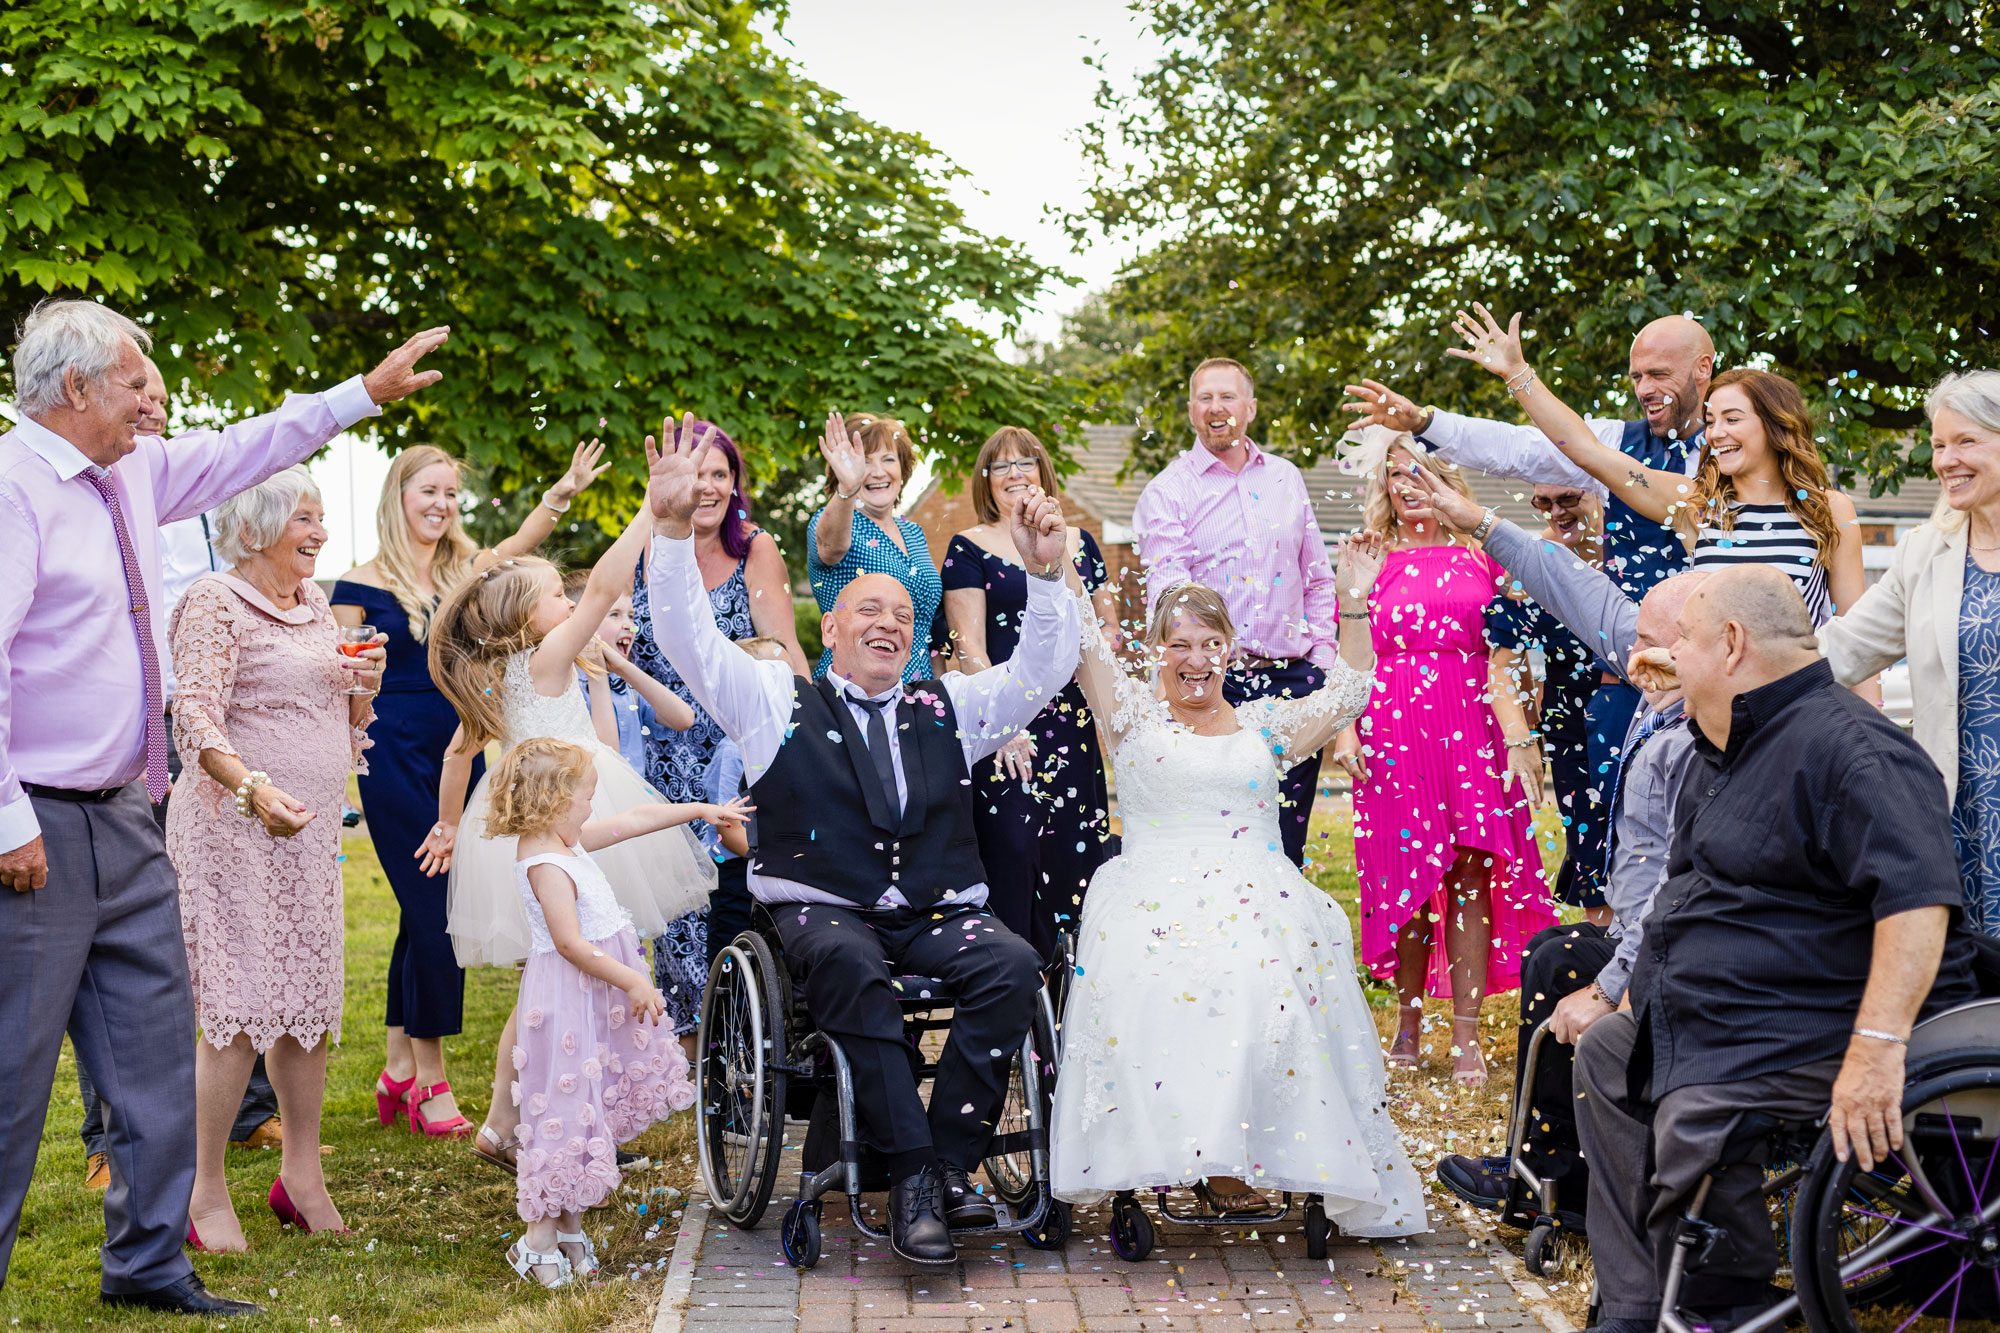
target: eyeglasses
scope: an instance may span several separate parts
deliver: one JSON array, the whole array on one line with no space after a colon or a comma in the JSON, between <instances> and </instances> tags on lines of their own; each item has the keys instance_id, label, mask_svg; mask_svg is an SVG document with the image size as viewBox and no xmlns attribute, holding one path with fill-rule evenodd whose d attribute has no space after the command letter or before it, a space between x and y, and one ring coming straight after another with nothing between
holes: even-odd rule
<instances>
[{"instance_id":1,"label":"eyeglasses","mask_svg":"<svg viewBox=\"0 0 2000 1333\"><path fill-rule=\"evenodd\" d=\"M1032 458L1019 458L1011 460L997 461L989 464L988 471L990 475L1001 476L1019 473L1024 474L1036 471L1039 466L1039 460Z\"/></svg>"},{"instance_id":2,"label":"eyeglasses","mask_svg":"<svg viewBox=\"0 0 2000 1333\"><path fill-rule=\"evenodd\" d=\"M1547 512L1554 508L1571 509L1581 506L1584 501L1583 493L1571 491L1550 497L1544 496L1534 496L1531 500L1532 507L1538 511Z\"/></svg>"}]
</instances>

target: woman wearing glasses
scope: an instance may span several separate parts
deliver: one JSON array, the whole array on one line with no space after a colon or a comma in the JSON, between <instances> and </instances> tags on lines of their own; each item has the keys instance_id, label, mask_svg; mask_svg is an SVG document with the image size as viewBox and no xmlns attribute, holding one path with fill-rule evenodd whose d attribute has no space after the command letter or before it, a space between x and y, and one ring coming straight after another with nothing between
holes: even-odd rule
<instances>
[{"instance_id":1,"label":"woman wearing glasses","mask_svg":"<svg viewBox=\"0 0 2000 1333\"><path fill-rule=\"evenodd\" d=\"M1059 929L1075 930L1086 886L1107 855L1107 795L1103 755L1083 696L1073 680L1019 736L973 769L975 826L989 878L989 904L1005 923L1048 958ZM944 606L956 669L972 673L1012 657L1027 602L1026 574L1010 533L1011 518L1022 498L1037 489L1058 496L1056 473L1041 442L1026 429L1005 426L983 445L968 486L978 524L952 537L943 565ZM1071 525L1072 559L1105 627L1118 625L1118 607L1098 548L1089 533Z\"/></svg>"}]
</instances>

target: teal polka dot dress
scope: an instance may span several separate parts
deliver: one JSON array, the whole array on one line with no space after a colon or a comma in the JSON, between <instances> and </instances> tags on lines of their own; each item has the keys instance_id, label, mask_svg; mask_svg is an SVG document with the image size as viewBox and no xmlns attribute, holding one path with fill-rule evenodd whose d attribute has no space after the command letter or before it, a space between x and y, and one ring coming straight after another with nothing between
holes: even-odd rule
<instances>
[{"instance_id":1,"label":"teal polka dot dress","mask_svg":"<svg viewBox=\"0 0 2000 1333\"><path fill-rule=\"evenodd\" d=\"M818 558L817 528L825 512L823 507L810 521L806 539L809 580L822 615L830 611L846 586L863 573L887 573L897 578L908 590L914 610L911 659L904 675L905 682L927 679L932 674L930 657L935 619L943 596L943 585L920 525L899 515L895 521L902 540L901 545L858 508L852 514L849 548L840 563L829 567ZM825 675L831 660L830 649L824 650L814 668L815 680Z\"/></svg>"}]
</instances>

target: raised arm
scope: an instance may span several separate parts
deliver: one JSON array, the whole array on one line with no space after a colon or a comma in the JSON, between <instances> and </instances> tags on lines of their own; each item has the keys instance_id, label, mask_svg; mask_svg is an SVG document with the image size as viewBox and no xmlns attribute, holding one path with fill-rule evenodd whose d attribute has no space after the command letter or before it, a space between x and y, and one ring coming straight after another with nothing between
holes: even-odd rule
<instances>
[{"instance_id":1,"label":"raised arm","mask_svg":"<svg viewBox=\"0 0 2000 1333\"><path fill-rule=\"evenodd\" d=\"M593 439L577 445L569 467L563 477L545 491L541 500L524 520L516 532L495 545L493 553L502 559L528 554L539 548L552 534L557 523L575 497L611 468L611 464L597 464L605 450L600 441Z\"/></svg>"},{"instance_id":2,"label":"raised arm","mask_svg":"<svg viewBox=\"0 0 2000 1333\"><path fill-rule=\"evenodd\" d=\"M569 618L553 628L536 647L529 665L537 690L551 697L565 690L575 662L595 637L596 629L615 601L630 588L631 573L645 548L653 525L648 507L642 504L618 539L595 564Z\"/></svg>"},{"instance_id":3,"label":"raised arm","mask_svg":"<svg viewBox=\"0 0 2000 1333\"><path fill-rule=\"evenodd\" d=\"M1656 521L1670 522L1675 512L1692 494L1692 481L1683 473L1649 468L1598 438L1582 417L1552 393L1525 360L1520 333L1521 314L1515 313L1504 330L1485 306L1473 302L1472 313L1460 312L1453 326L1467 344L1465 348L1447 348L1445 354L1476 363L1500 377L1540 431L1554 446L1633 510Z\"/></svg>"},{"instance_id":4,"label":"raised arm","mask_svg":"<svg viewBox=\"0 0 2000 1333\"><path fill-rule=\"evenodd\" d=\"M850 549L855 505L865 480L867 464L863 450L850 438L839 412L830 412L820 442L821 452L835 478L828 500L813 523L816 553L821 564L830 568L839 565Z\"/></svg>"},{"instance_id":5,"label":"raised arm","mask_svg":"<svg viewBox=\"0 0 2000 1333\"><path fill-rule=\"evenodd\" d=\"M1477 418L1418 405L1389 386L1373 379L1365 379L1344 387L1349 399L1342 408L1355 416L1354 428L1375 424L1415 435L1438 457L1457 466L1491 475L1538 484L1574 486L1602 496L1605 486L1549 445L1539 428ZM1601 442L1621 429L1618 422L1601 422L1593 424L1593 432Z\"/></svg>"}]
</instances>

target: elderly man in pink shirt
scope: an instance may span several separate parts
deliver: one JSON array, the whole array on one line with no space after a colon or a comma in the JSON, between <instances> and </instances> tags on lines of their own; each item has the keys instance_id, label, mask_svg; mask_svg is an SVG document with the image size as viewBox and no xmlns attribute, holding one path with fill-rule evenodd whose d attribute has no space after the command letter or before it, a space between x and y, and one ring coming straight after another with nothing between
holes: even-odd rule
<instances>
[{"instance_id":1,"label":"elderly man in pink shirt","mask_svg":"<svg viewBox=\"0 0 2000 1333\"><path fill-rule=\"evenodd\" d=\"M1244 365L1224 357L1202 361L1190 378L1188 412L1196 443L1149 482L1133 513L1138 552L1146 572L1149 615L1173 586L1191 582L1206 585L1223 596L1237 631L1237 657L1225 679L1225 695L1232 703L1268 696L1300 697L1318 688L1337 652L1338 612L1333 574L1302 473L1293 463L1260 450L1246 434L1257 413L1253 382ZM1285 853L1301 866L1320 764L1318 755L1293 767L1283 782L1281 828Z\"/></svg>"},{"instance_id":2,"label":"elderly man in pink shirt","mask_svg":"<svg viewBox=\"0 0 2000 1333\"><path fill-rule=\"evenodd\" d=\"M375 369L321 394L292 397L275 413L168 442L138 435L150 337L131 321L92 301L46 301L25 320L13 358L16 424L0 441L0 898L0 1136L0 1283L4 1283L37 1153L62 1037L67 1030L104 1092L111 1169L101 1287L105 1301L206 1316L254 1313L256 1307L208 1294L183 1252L194 1157L194 1023L174 872L151 812L168 785L162 673L153 621L160 524L194 516L310 455L337 433L441 377L414 364L448 336L442 327L417 335Z\"/></svg>"}]
</instances>

